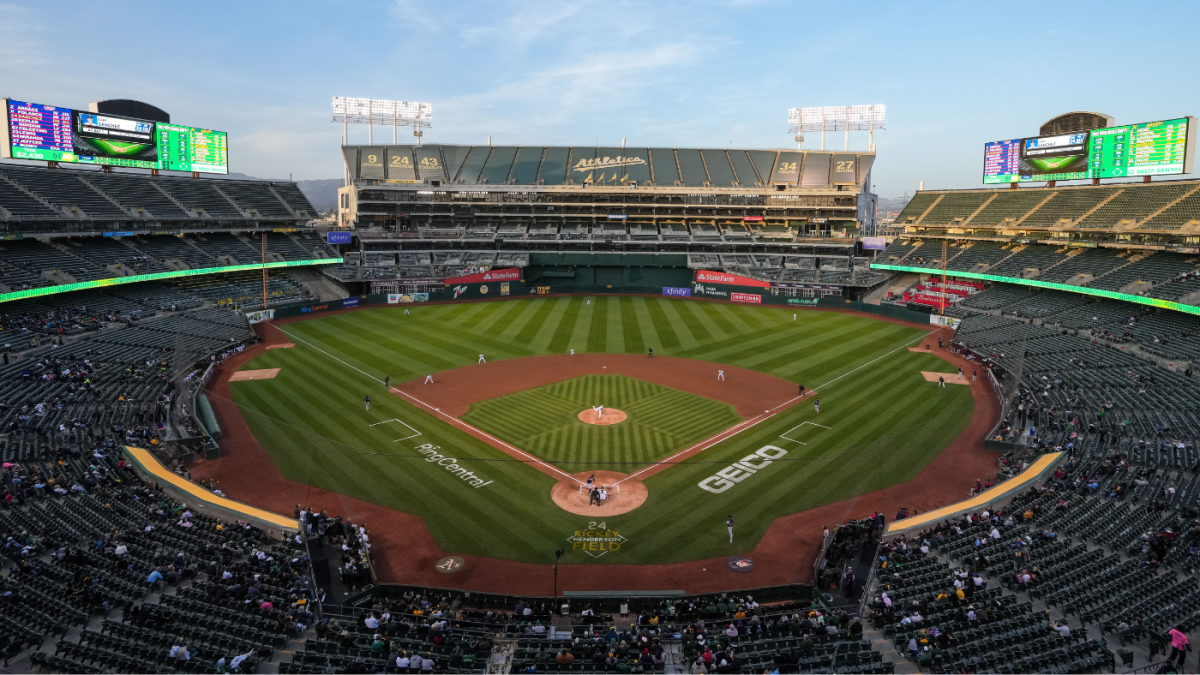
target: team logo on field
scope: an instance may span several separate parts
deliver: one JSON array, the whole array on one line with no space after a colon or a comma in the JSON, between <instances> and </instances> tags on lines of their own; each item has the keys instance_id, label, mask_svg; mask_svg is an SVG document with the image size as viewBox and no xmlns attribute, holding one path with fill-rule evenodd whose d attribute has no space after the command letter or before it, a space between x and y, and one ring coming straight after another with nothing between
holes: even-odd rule
<instances>
[{"instance_id":1,"label":"team logo on field","mask_svg":"<svg viewBox=\"0 0 1200 675\"><path fill-rule=\"evenodd\" d=\"M466 563L460 556L448 556L439 560L435 566L435 571L445 574L453 573L462 569Z\"/></svg>"}]
</instances>

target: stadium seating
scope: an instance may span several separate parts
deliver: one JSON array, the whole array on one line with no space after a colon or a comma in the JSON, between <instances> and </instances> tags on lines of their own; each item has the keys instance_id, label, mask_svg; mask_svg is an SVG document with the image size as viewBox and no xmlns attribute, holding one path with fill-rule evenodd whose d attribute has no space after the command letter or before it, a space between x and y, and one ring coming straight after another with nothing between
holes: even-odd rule
<instances>
[{"instance_id":1,"label":"stadium seating","mask_svg":"<svg viewBox=\"0 0 1200 675\"><path fill-rule=\"evenodd\" d=\"M294 183L277 182L154 177L130 173L108 173L70 169L47 169L0 164L0 221L79 220L129 223L188 220L194 227L227 226L229 221L272 220L298 224L316 216L317 211ZM25 224L25 230L34 229L34 224Z\"/></svg>"}]
</instances>

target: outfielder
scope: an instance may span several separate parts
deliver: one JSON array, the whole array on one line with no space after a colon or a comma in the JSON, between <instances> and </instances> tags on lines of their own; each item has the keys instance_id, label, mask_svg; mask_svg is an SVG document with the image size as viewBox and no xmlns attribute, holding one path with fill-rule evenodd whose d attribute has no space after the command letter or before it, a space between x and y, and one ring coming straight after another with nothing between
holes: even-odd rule
<instances>
[{"instance_id":1,"label":"outfielder","mask_svg":"<svg viewBox=\"0 0 1200 675\"><path fill-rule=\"evenodd\" d=\"M819 409L820 403L819 399L815 399L814 402L814 412L819 415Z\"/></svg>"},{"instance_id":2,"label":"outfielder","mask_svg":"<svg viewBox=\"0 0 1200 675\"><path fill-rule=\"evenodd\" d=\"M410 313L408 308L405 308L403 313L405 314L403 315L409 315Z\"/></svg>"},{"instance_id":3,"label":"outfielder","mask_svg":"<svg viewBox=\"0 0 1200 675\"><path fill-rule=\"evenodd\" d=\"M386 388L390 388L389 386L390 380L390 376L385 376L384 384L386 390Z\"/></svg>"},{"instance_id":4,"label":"outfielder","mask_svg":"<svg viewBox=\"0 0 1200 675\"><path fill-rule=\"evenodd\" d=\"M732 544L733 542L733 533L734 519L731 513L727 518L726 524L729 536L729 543Z\"/></svg>"},{"instance_id":5,"label":"outfielder","mask_svg":"<svg viewBox=\"0 0 1200 675\"><path fill-rule=\"evenodd\" d=\"M723 381L725 380L724 371L722 370L718 370L718 374L717 377L718 381Z\"/></svg>"},{"instance_id":6,"label":"outfielder","mask_svg":"<svg viewBox=\"0 0 1200 675\"><path fill-rule=\"evenodd\" d=\"M570 356L573 357L575 356L575 351L572 347L572 349L570 349Z\"/></svg>"},{"instance_id":7,"label":"outfielder","mask_svg":"<svg viewBox=\"0 0 1200 675\"><path fill-rule=\"evenodd\" d=\"M486 360L484 354L480 353L478 363L482 364L486 364Z\"/></svg>"},{"instance_id":8,"label":"outfielder","mask_svg":"<svg viewBox=\"0 0 1200 675\"><path fill-rule=\"evenodd\" d=\"M365 397L365 407L366 411L370 411L370 399L369 395Z\"/></svg>"},{"instance_id":9,"label":"outfielder","mask_svg":"<svg viewBox=\"0 0 1200 675\"><path fill-rule=\"evenodd\" d=\"M433 378L431 374L425 378L424 384L432 384L433 382Z\"/></svg>"}]
</instances>

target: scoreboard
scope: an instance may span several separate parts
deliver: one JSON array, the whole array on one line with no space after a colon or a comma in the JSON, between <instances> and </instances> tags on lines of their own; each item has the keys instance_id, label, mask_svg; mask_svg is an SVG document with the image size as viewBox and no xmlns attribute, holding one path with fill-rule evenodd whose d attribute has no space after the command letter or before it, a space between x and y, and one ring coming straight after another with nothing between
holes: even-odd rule
<instances>
[{"instance_id":1,"label":"scoreboard","mask_svg":"<svg viewBox=\"0 0 1200 675\"><path fill-rule=\"evenodd\" d=\"M100 113L96 113L5 99L3 109L6 119L0 128L0 155L8 158L153 169L228 174L228 135L223 132Z\"/></svg>"},{"instance_id":2,"label":"scoreboard","mask_svg":"<svg viewBox=\"0 0 1200 675\"><path fill-rule=\"evenodd\" d=\"M1187 117L1170 120L1097 129L1055 136L1017 139L987 143L985 150L983 183L988 184L1020 182L1183 174L1193 172L1197 118Z\"/></svg>"}]
</instances>

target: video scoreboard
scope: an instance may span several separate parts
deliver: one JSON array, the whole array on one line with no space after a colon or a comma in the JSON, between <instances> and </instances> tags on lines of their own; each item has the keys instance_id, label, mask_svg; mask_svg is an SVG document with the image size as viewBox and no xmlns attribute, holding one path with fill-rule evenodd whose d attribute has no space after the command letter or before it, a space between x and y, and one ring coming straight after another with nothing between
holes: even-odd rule
<instances>
[{"instance_id":1,"label":"video scoreboard","mask_svg":"<svg viewBox=\"0 0 1200 675\"><path fill-rule=\"evenodd\" d=\"M1047 181L1185 174L1193 171L1196 129L1196 117L1185 117L1171 120L1098 129L1059 135L1006 140L985 144L984 171L983 183L988 184L1033 181Z\"/></svg>"},{"instance_id":2,"label":"video scoreboard","mask_svg":"<svg viewBox=\"0 0 1200 675\"><path fill-rule=\"evenodd\" d=\"M0 127L6 137L0 139L0 154L9 158L164 170L228 174L228 138L225 132L30 103L5 98L4 105L5 122Z\"/></svg>"}]
</instances>

